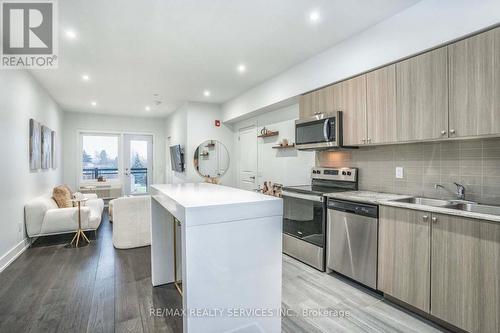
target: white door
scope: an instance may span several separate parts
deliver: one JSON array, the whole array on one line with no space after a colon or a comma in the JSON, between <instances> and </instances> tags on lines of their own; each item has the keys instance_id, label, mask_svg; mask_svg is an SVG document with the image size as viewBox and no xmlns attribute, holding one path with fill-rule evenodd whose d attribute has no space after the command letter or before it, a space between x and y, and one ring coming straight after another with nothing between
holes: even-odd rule
<instances>
[{"instance_id":1,"label":"white door","mask_svg":"<svg viewBox=\"0 0 500 333\"><path fill-rule=\"evenodd\" d=\"M253 190L258 188L257 177L257 139L256 126L246 128L239 130L239 188L249 190Z\"/></svg>"},{"instance_id":2,"label":"white door","mask_svg":"<svg viewBox=\"0 0 500 333\"><path fill-rule=\"evenodd\" d=\"M137 195L149 193L149 186L151 185L153 178L153 137L150 135L132 135L126 134L124 137L124 189L125 195Z\"/></svg>"}]
</instances>

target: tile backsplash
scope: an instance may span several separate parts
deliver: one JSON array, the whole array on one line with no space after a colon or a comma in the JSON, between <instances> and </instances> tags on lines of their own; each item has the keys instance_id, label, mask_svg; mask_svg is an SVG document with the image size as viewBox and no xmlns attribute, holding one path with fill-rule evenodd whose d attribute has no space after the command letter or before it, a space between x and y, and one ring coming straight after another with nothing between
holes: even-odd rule
<instances>
[{"instance_id":1,"label":"tile backsplash","mask_svg":"<svg viewBox=\"0 0 500 333\"><path fill-rule=\"evenodd\" d=\"M406 144L368 147L362 147L356 150L333 152L317 152L316 157L316 166L335 167L349 166L359 168L359 190L365 190L415 195L436 198L455 198L456 187L453 182L462 183L466 189L466 199L482 203L500 205L500 138L487 139ZM396 179L396 167L403 167L403 179ZM434 184L442 184L446 189L440 188L436 189Z\"/></svg>"}]
</instances>

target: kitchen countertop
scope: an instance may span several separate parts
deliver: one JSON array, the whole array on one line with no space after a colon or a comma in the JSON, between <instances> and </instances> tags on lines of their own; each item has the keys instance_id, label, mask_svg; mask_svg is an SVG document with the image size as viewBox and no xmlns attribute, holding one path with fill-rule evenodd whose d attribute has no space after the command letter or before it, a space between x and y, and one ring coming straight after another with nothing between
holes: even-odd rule
<instances>
[{"instance_id":1,"label":"kitchen countertop","mask_svg":"<svg viewBox=\"0 0 500 333\"><path fill-rule=\"evenodd\" d=\"M391 201L395 200L413 197L409 195L404 195L367 191L346 191L348 192L343 192L327 194L325 196L337 199L363 203L380 205L396 207L417 210L463 217L477 219L485 220L493 222L500 222L500 215L495 215L465 211L447 208L416 204Z\"/></svg>"},{"instance_id":2,"label":"kitchen countertop","mask_svg":"<svg viewBox=\"0 0 500 333\"><path fill-rule=\"evenodd\" d=\"M264 195L256 192L248 191L226 186L204 183L184 183L180 184L157 184L151 185L152 191L152 197L164 207L181 222L186 222L187 226L216 223L253 218L282 215L283 211L282 199L276 197Z\"/></svg>"},{"instance_id":3,"label":"kitchen countertop","mask_svg":"<svg viewBox=\"0 0 500 333\"><path fill-rule=\"evenodd\" d=\"M447 208L416 204L399 202L389 201L385 201L380 203L381 205L388 206L404 208L423 211L431 212L462 217L485 220L500 223L500 215L495 215L473 212L464 211L460 210Z\"/></svg>"}]
</instances>

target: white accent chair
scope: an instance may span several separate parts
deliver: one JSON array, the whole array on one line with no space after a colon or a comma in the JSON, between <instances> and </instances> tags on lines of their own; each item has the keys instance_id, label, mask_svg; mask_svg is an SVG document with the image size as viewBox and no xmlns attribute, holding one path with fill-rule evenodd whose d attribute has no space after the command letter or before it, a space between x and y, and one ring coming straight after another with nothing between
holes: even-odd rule
<instances>
[{"instance_id":1,"label":"white accent chair","mask_svg":"<svg viewBox=\"0 0 500 333\"><path fill-rule=\"evenodd\" d=\"M38 197L28 202L25 206L25 222L27 235L31 238L35 237L75 232L78 228L78 207L64 208L59 208L53 199L51 194ZM81 209L81 226L84 231L95 231L100 226L104 204L103 200L98 198L96 194L84 194L83 196L89 199Z\"/></svg>"},{"instance_id":2,"label":"white accent chair","mask_svg":"<svg viewBox=\"0 0 500 333\"><path fill-rule=\"evenodd\" d=\"M146 246L151 244L151 196L132 196L115 199L110 202L113 208L113 244L116 249L127 249Z\"/></svg>"}]
</instances>

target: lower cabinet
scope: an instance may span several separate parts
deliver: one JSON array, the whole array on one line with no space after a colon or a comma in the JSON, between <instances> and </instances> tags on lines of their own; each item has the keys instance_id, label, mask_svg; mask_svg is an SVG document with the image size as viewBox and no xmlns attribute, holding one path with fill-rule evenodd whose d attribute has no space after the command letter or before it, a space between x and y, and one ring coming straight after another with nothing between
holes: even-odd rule
<instances>
[{"instance_id":1,"label":"lower cabinet","mask_svg":"<svg viewBox=\"0 0 500 333\"><path fill-rule=\"evenodd\" d=\"M440 214L434 214L432 226L431 295L431 314L468 332L500 332L500 224L473 219Z\"/></svg>"},{"instance_id":2,"label":"lower cabinet","mask_svg":"<svg viewBox=\"0 0 500 333\"><path fill-rule=\"evenodd\" d=\"M379 260L378 281L379 289L385 293L466 331L473 333L500 332L500 223L490 222L481 220L393 207L382 206L380 210L379 229Z\"/></svg>"},{"instance_id":3,"label":"lower cabinet","mask_svg":"<svg viewBox=\"0 0 500 333\"><path fill-rule=\"evenodd\" d=\"M381 206L379 212L379 235L378 268L378 288L387 294L393 297L424 311L429 312L430 300L430 213L414 210L391 207Z\"/></svg>"}]
</instances>

